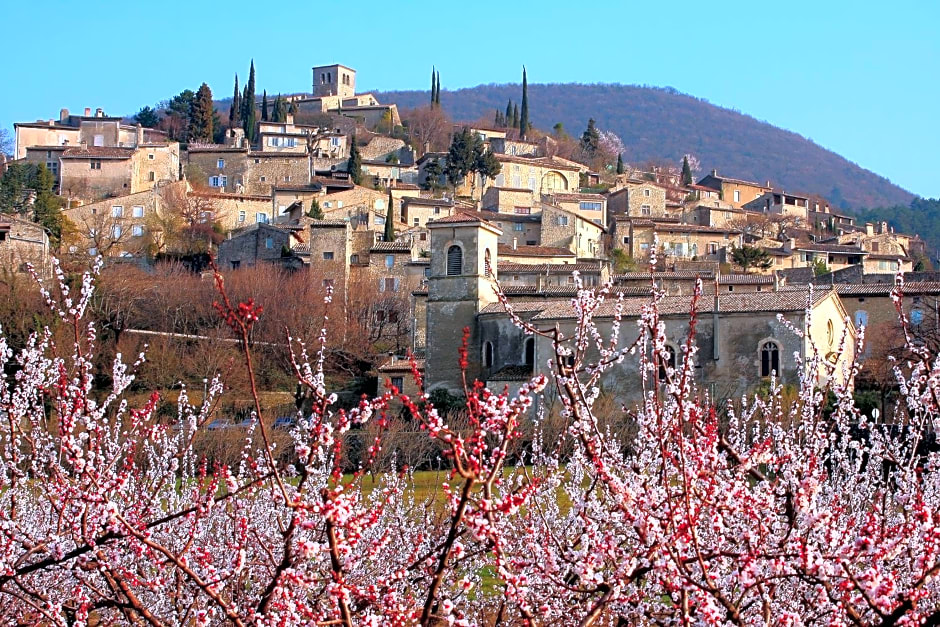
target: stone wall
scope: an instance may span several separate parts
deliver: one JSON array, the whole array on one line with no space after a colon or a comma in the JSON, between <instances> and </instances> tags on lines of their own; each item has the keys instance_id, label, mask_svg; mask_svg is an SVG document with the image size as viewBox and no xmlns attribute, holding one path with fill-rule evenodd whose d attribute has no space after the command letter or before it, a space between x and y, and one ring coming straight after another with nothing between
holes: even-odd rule
<instances>
[{"instance_id":1,"label":"stone wall","mask_svg":"<svg viewBox=\"0 0 940 627\"><path fill-rule=\"evenodd\" d=\"M41 278L49 278L52 274L49 239L43 228L37 224L8 216L1 216L0 221L0 268L5 272L16 274L27 274L26 263L32 264L35 271Z\"/></svg>"}]
</instances>

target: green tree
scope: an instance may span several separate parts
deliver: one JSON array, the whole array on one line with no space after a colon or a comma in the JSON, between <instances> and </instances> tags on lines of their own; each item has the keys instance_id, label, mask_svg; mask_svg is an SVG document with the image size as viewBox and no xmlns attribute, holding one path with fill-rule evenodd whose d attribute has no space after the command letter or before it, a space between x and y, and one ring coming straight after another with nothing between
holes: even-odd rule
<instances>
[{"instance_id":1,"label":"green tree","mask_svg":"<svg viewBox=\"0 0 940 627\"><path fill-rule=\"evenodd\" d=\"M814 276L820 276L828 273L829 269L827 265L825 260L821 258L814 258L811 264Z\"/></svg>"},{"instance_id":2,"label":"green tree","mask_svg":"<svg viewBox=\"0 0 940 627\"><path fill-rule=\"evenodd\" d=\"M239 89L238 76L236 72L234 86L234 91L229 113L229 118L228 123L230 128L234 128L240 125L241 117L241 95Z\"/></svg>"},{"instance_id":3,"label":"green tree","mask_svg":"<svg viewBox=\"0 0 940 627\"><path fill-rule=\"evenodd\" d=\"M424 184L425 189L430 190L436 190L440 185L440 177L444 172L439 159L432 159L425 168L425 174L426 176Z\"/></svg>"},{"instance_id":4,"label":"green tree","mask_svg":"<svg viewBox=\"0 0 940 627\"><path fill-rule=\"evenodd\" d=\"M282 123L287 121L287 102L284 100L279 93L275 100L274 111L274 121Z\"/></svg>"},{"instance_id":5,"label":"green tree","mask_svg":"<svg viewBox=\"0 0 940 627\"><path fill-rule=\"evenodd\" d=\"M134 120L143 127L154 128L159 124L159 117L156 111L149 106L145 106L134 116Z\"/></svg>"},{"instance_id":6,"label":"green tree","mask_svg":"<svg viewBox=\"0 0 940 627\"><path fill-rule=\"evenodd\" d=\"M761 248L745 245L733 249L732 254L732 261L742 269L746 275L750 268L754 268L763 270L771 268L773 262L768 252Z\"/></svg>"},{"instance_id":7,"label":"green tree","mask_svg":"<svg viewBox=\"0 0 940 627\"><path fill-rule=\"evenodd\" d=\"M482 184L485 189L487 179L495 179L501 170L501 164L492 152L484 150L478 153L474 169L481 175L482 180Z\"/></svg>"},{"instance_id":8,"label":"green tree","mask_svg":"<svg viewBox=\"0 0 940 627\"><path fill-rule=\"evenodd\" d=\"M34 189L37 165L21 162L13 162L0 177L0 213L13 213L24 215L26 211L29 197L29 190Z\"/></svg>"},{"instance_id":9,"label":"green tree","mask_svg":"<svg viewBox=\"0 0 940 627\"><path fill-rule=\"evenodd\" d=\"M356 141L356 137L354 133L351 138L350 153L347 166L347 171L351 179L356 185L360 185L362 180L362 159Z\"/></svg>"},{"instance_id":10,"label":"green tree","mask_svg":"<svg viewBox=\"0 0 940 627\"><path fill-rule=\"evenodd\" d=\"M245 136L250 143L253 143L255 139L256 112L255 101L255 70L252 59L251 64L248 82L245 88L245 92L243 98L243 107L242 120Z\"/></svg>"},{"instance_id":11,"label":"green tree","mask_svg":"<svg viewBox=\"0 0 940 627\"><path fill-rule=\"evenodd\" d=\"M477 157L474 150L475 141L480 139L465 126L460 132L454 134L448 153L446 164L446 175L452 186L456 187L473 169Z\"/></svg>"},{"instance_id":12,"label":"green tree","mask_svg":"<svg viewBox=\"0 0 940 627\"><path fill-rule=\"evenodd\" d=\"M508 126L511 121L513 117L513 105L511 99L509 99L506 106L504 117L504 126Z\"/></svg>"},{"instance_id":13,"label":"green tree","mask_svg":"<svg viewBox=\"0 0 940 627\"><path fill-rule=\"evenodd\" d=\"M296 101L297 100L292 100L289 106L288 111L290 115L295 116L298 114L298 107Z\"/></svg>"},{"instance_id":14,"label":"green tree","mask_svg":"<svg viewBox=\"0 0 940 627\"><path fill-rule=\"evenodd\" d=\"M512 119L511 128L518 128L519 124L519 112L517 104L513 104Z\"/></svg>"},{"instance_id":15,"label":"green tree","mask_svg":"<svg viewBox=\"0 0 940 627\"><path fill-rule=\"evenodd\" d=\"M611 252L612 271L616 274L621 274L636 271L639 269L638 265L634 259L630 256L626 250L619 248L614 248Z\"/></svg>"},{"instance_id":16,"label":"green tree","mask_svg":"<svg viewBox=\"0 0 940 627\"><path fill-rule=\"evenodd\" d=\"M682 168L681 175L681 181L682 185L687 186L692 185L693 181L692 174L687 156L683 156Z\"/></svg>"},{"instance_id":17,"label":"green tree","mask_svg":"<svg viewBox=\"0 0 940 627\"><path fill-rule=\"evenodd\" d=\"M179 141L187 141L189 137L190 116L195 98L195 93L191 90L187 89L171 99L166 109L168 117L172 118L174 123L170 125L170 135L172 139Z\"/></svg>"},{"instance_id":18,"label":"green tree","mask_svg":"<svg viewBox=\"0 0 940 627\"><path fill-rule=\"evenodd\" d=\"M432 64L432 72L431 79L432 79L431 86L431 92L430 101L432 106L436 105L436 92L437 86L436 82L437 78L436 71L435 67Z\"/></svg>"},{"instance_id":19,"label":"green tree","mask_svg":"<svg viewBox=\"0 0 940 627\"><path fill-rule=\"evenodd\" d=\"M623 174L625 169L624 167L624 163L622 158L622 154L618 154L617 162L616 167L616 173L619 174Z\"/></svg>"},{"instance_id":20,"label":"green tree","mask_svg":"<svg viewBox=\"0 0 940 627\"><path fill-rule=\"evenodd\" d=\"M384 228L384 240L387 242L391 242L395 240L394 217L394 204L392 196L390 192L387 201L387 209Z\"/></svg>"},{"instance_id":21,"label":"green tree","mask_svg":"<svg viewBox=\"0 0 940 627\"><path fill-rule=\"evenodd\" d=\"M599 147L600 135L596 127L596 123L594 119L590 118L586 129L582 135L580 143L582 154L592 158L595 156Z\"/></svg>"},{"instance_id":22,"label":"green tree","mask_svg":"<svg viewBox=\"0 0 940 627\"><path fill-rule=\"evenodd\" d=\"M204 142L212 142L214 137L213 130L213 118L214 108L211 91L206 83L202 83L198 90L192 103L190 118L189 137L191 141Z\"/></svg>"},{"instance_id":23,"label":"green tree","mask_svg":"<svg viewBox=\"0 0 940 627\"><path fill-rule=\"evenodd\" d=\"M560 137L566 134L563 123L558 121L553 127L553 133L556 137Z\"/></svg>"},{"instance_id":24,"label":"green tree","mask_svg":"<svg viewBox=\"0 0 940 627\"><path fill-rule=\"evenodd\" d=\"M263 90L262 104L261 113L261 121L268 121L269 119L268 104L267 99L266 90Z\"/></svg>"},{"instance_id":25,"label":"green tree","mask_svg":"<svg viewBox=\"0 0 940 627\"><path fill-rule=\"evenodd\" d=\"M527 77L525 68L523 65L522 88L522 98L519 122L519 130L521 139L525 139L526 134L530 127L529 120L529 114L527 90Z\"/></svg>"},{"instance_id":26,"label":"green tree","mask_svg":"<svg viewBox=\"0 0 940 627\"><path fill-rule=\"evenodd\" d=\"M318 220L322 220L324 217L322 210L317 200L315 198L311 200L309 209L306 215L310 218Z\"/></svg>"},{"instance_id":27,"label":"green tree","mask_svg":"<svg viewBox=\"0 0 940 627\"><path fill-rule=\"evenodd\" d=\"M44 227L48 232L54 245L58 247L61 237L64 218L61 212L62 201L53 191L55 181L52 173L46 168L44 164L40 164L36 170L35 179L35 185L36 197L33 203L33 220Z\"/></svg>"}]
</instances>

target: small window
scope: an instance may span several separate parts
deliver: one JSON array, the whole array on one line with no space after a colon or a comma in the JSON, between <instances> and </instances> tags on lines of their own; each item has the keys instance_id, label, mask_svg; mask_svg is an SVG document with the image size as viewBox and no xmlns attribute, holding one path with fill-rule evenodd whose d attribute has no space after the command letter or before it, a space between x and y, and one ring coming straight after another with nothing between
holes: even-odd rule
<instances>
[{"instance_id":1,"label":"small window","mask_svg":"<svg viewBox=\"0 0 940 627\"><path fill-rule=\"evenodd\" d=\"M646 216L650 216L651 214L651 206L647 204L645 204L641 206L641 215Z\"/></svg>"},{"instance_id":2,"label":"small window","mask_svg":"<svg viewBox=\"0 0 940 627\"><path fill-rule=\"evenodd\" d=\"M152 182L155 181L155 173L154 171L150 171L148 175L148 180Z\"/></svg>"},{"instance_id":3,"label":"small window","mask_svg":"<svg viewBox=\"0 0 940 627\"><path fill-rule=\"evenodd\" d=\"M268 221L267 215L264 213L258 212L260 213L256 213L256 223L267 223Z\"/></svg>"},{"instance_id":4,"label":"small window","mask_svg":"<svg viewBox=\"0 0 940 627\"><path fill-rule=\"evenodd\" d=\"M419 235L419 240L422 241L427 241L427 233L425 232L421 232Z\"/></svg>"},{"instance_id":5,"label":"small window","mask_svg":"<svg viewBox=\"0 0 940 627\"><path fill-rule=\"evenodd\" d=\"M112 228L112 235L114 239L120 238L123 232L122 227L119 225L114 225Z\"/></svg>"},{"instance_id":6,"label":"small window","mask_svg":"<svg viewBox=\"0 0 940 627\"><path fill-rule=\"evenodd\" d=\"M143 236L144 232L144 227L141 225L135 225L133 226L132 227L132 235L135 237L139 237Z\"/></svg>"},{"instance_id":7,"label":"small window","mask_svg":"<svg viewBox=\"0 0 940 627\"><path fill-rule=\"evenodd\" d=\"M513 224L513 230L519 232L525 231L524 230L524 224L519 222Z\"/></svg>"},{"instance_id":8,"label":"small window","mask_svg":"<svg viewBox=\"0 0 940 627\"><path fill-rule=\"evenodd\" d=\"M223 159L218 159L217 162L217 168L221 170L222 169L225 167L225 160Z\"/></svg>"},{"instance_id":9,"label":"small window","mask_svg":"<svg viewBox=\"0 0 940 627\"><path fill-rule=\"evenodd\" d=\"M350 263L353 264L358 264L359 262L359 255L357 254L352 254L350 257Z\"/></svg>"},{"instance_id":10,"label":"small window","mask_svg":"<svg viewBox=\"0 0 940 627\"><path fill-rule=\"evenodd\" d=\"M523 215L527 215L531 214L531 207L523 207L517 206L515 207L514 208L514 213L517 214Z\"/></svg>"},{"instance_id":11,"label":"small window","mask_svg":"<svg viewBox=\"0 0 940 627\"><path fill-rule=\"evenodd\" d=\"M868 325L868 316L867 311L863 310L857 310L854 317L855 327L860 328Z\"/></svg>"},{"instance_id":12,"label":"small window","mask_svg":"<svg viewBox=\"0 0 940 627\"><path fill-rule=\"evenodd\" d=\"M268 249L272 249L273 247L273 238L271 237L266 237L265 240L265 248Z\"/></svg>"},{"instance_id":13,"label":"small window","mask_svg":"<svg viewBox=\"0 0 940 627\"><path fill-rule=\"evenodd\" d=\"M137 218L142 218L144 215L144 206L132 206L132 217Z\"/></svg>"},{"instance_id":14,"label":"small window","mask_svg":"<svg viewBox=\"0 0 940 627\"><path fill-rule=\"evenodd\" d=\"M491 254L489 249L486 249L484 255L484 271L485 277L489 278L492 277Z\"/></svg>"},{"instance_id":15,"label":"small window","mask_svg":"<svg viewBox=\"0 0 940 627\"><path fill-rule=\"evenodd\" d=\"M628 236L623 236L622 241L623 244L625 245L629 245L630 243L630 237Z\"/></svg>"},{"instance_id":16,"label":"small window","mask_svg":"<svg viewBox=\"0 0 940 627\"><path fill-rule=\"evenodd\" d=\"M111 213L112 217L116 218L120 218L123 217L123 206L117 205L119 206L112 206L112 209Z\"/></svg>"},{"instance_id":17,"label":"small window","mask_svg":"<svg viewBox=\"0 0 940 627\"><path fill-rule=\"evenodd\" d=\"M398 283L396 278L390 278L384 278L384 291L389 292L397 292Z\"/></svg>"},{"instance_id":18,"label":"small window","mask_svg":"<svg viewBox=\"0 0 940 627\"><path fill-rule=\"evenodd\" d=\"M101 168L101 161L99 160L91 160L90 163L90 169L93 170L100 170Z\"/></svg>"},{"instance_id":19,"label":"small window","mask_svg":"<svg viewBox=\"0 0 940 627\"><path fill-rule=\"evenodd\" d=\"M463 273L462 262L462 250L458 245L453 245L448 248L446 263L446 274L449 276L457 276Z\"/></svg>"},{"instance_id":20,"label":"small window","mask_svg":"<svg viewBox=\"0 0 940 627\"><path fill-rule=\"evenodd\" d=\"M246 221L246 211L241 209L238 213L238 222L242 223Z\"/></svg>"},{"instance_id":21,"label":"small window","mask_svg":"<svg viewBox=\"0 0 940 627\"><path fill-rule=\"evenodd\" d=\"M644 191L644 196L647 197L651 197L651 190L647 188L647 189L642 190Z\"/></svg>"},{"instance_id":22,"label":"small window","mask_svg":"<svg viewBox=\"0 0 940 627\"><path fill-rule=\"evenodd\" d=\"M493 344L489 341L484 342L483 355L483 363L484 367L489 368L493 367Z\"/></svg>"},{"instance_id":23,"label":"small window","mask_svg":"<svg viewBox=\"0 0 940 627\"><path fill-rule=\"evenodd\" d=\"M394 265L395 259L394 255L386 255L385 260L385 267L389 269L393 267Z\"/></svg>"},{"instance_id":24,"label":"small window","mask_svg":"<svg viewBox=\"0 0 940 627\"><path fill-rule=\"evenodd\" d=\"M729 285L728 288L728 292L732 292L734 291L734 287L733 285Z\"/></svg>"},{"instance_id":25,"label":"small window","mask_svg":"<svg viewBox=\"0 0 940 627\"><path fill-rule=\"evenodd\" d=\"M155 158L154 154L153 153L151 153L147 155L149 160L154 160Z\"/></svg>"},{"instance_id":26,"label":"small window","mask_svg":"<svg viewBox=\"0 0 940 627\"><path fill-rule=\"evenodd\" d=\"M261 175L259 179L259 182L263 182L262 183L266 182L266 176Z\"/></svg>"},{"instance_id":27,"label":"small window","mask_svg":"<svg viewBox=\"0 0 940 627\"><path fill-rule=\"evenodd\" d=\"M435 214L433 215L439 215L440 213L440 207L434 207L433 213Z\"/></svg>"},{"instance_id":28,"label":"small window","mask_svg":"<svg viewBox=\"0 0 940 627\"><path fill-rule=\"evenodd\" d=\"M760 355L761 362L760 369L760 373L761 377L770 377L772 373L779 374L779 347L774 341L767 341L761 346Z\"/></svg>"},{"instance_id":29,"label":"small window","mask_svg":"<svg viewBox=\"0 0 940 627\"><path fill-rule=\"evenodd\" d=\"M391 386L398 390L399 394L403 389L403 384L404 378L399 376L400 377L390 377Z\"/></svg>"},{"instance_id":30,"label":"small window","mask_svg":"<svg viewBox=\"0 0 940 627\"><path fill-rule=\"evenodd\" d=\"M333 260L334 258L334 252L332 251L324 251L323 254L323 260Z\"/></svg>"},{"instance_id":31,"label":"small window","mask_svg":"<svg viewBox=\"0 0 940 627\"><path fill-rule=\"evenodd\" d=\"M740 202L740 192L739 190L735 190L733 195L735 203L736 202Z\"/></svg>"},{"instance_id":32,"label":"small window","mask_svg":"<svg viewBox=\"0 0 940 627\"><path fill-rule=\"evenodd\" d=\"M557 216L557 224L560 226L568 226L569 222L568 216L564 216L561 215Z\"/></svg>"},{"instance_id":33,"label":"small window","mask_svg":"<svg viewBox=\"0 0 940 627\"><path fill-rule=\"evenodd\" d=\"M530 337L524 341L524 364L532 369L535 363L535 345L534 338Z\"/></svg>"}]
</instances>

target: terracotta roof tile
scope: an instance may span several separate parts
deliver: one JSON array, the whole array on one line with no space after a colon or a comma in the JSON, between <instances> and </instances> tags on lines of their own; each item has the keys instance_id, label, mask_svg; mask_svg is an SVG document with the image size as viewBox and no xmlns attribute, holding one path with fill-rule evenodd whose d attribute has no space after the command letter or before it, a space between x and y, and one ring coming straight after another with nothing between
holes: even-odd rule
<instances>
[{"instance_id":1,"label":"terracotta roof tile","mask_svg":"<svg viewBox=\"0 0 940 627\"><path fill-rule=\"evenodd\" d=\"M64 151L61 158L66 159L83 159L87 158L102 159L128 159L132 157L135 151L135 148L93 146L84 148L78 147L73 147Z\"/></svg>"},{"instance_id":2,"label":"terracotta roof tile","mask_svg":"<svg viewBox=\"0 0 940 627\"><path fill-rule=\"evenodd\" d=\"M498 256L510 256L535 257L539 256L550 257L575 257L576 255L568 249L559 247L537 246L530 245L513 247L505 244L498 244Z\"/></svg>"}]
</instances>

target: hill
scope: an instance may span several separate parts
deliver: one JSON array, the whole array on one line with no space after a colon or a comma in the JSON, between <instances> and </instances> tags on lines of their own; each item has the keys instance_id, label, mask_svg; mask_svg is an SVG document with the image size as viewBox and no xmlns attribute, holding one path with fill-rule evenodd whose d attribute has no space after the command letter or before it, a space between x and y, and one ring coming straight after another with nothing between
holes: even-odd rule
<instances>
[{"instance_id":1,"label":"hill","mask_svg":"<svg viewBox=\"0 0 940 627\"><path fill-rule=\"evenodd\" d=\"M916 196L886 179L797 134L745 115L678 92L673 89L611 84L529 84L530 114L533 124L540 129L549 130L559 121L571 135L580 135L592 116L600 129L615 131L625 144L624 161L640 164L652 159L677 163L685 153L691 153L698 157L705 170L716 168L724 175L756 181L771 180L774 185L796 192L821 194L840 209L908 205ZM492 119L497 109L504 110L508 100L521 101L520 85L483 85L476 87L441 93L441 104L453 119L467 121ZM381 102L394 102L402 109L424 106L430 100L428 91L391 91L376 94Z\"/></svg>"}]
</instances>

